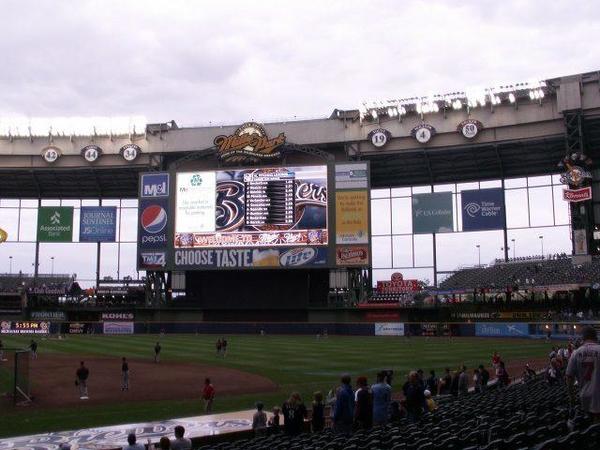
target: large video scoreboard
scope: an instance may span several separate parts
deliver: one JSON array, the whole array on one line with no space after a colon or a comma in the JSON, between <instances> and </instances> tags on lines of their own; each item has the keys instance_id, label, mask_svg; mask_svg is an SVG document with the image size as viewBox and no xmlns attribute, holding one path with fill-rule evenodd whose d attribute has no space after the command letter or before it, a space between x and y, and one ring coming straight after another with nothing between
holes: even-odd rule
<instances>
[{"instance_id":1,"label":"large video scoreboard","mask_svg":"<svg viewBox=\"0 0 600 450\"><path fill-rule=\"evenodd\" d=\"M367 163L350 163L339 165L325 165L237 168L218 170L183 170L171 172L142 174L140 178L140 208L138 236L138 265L139 269L190 270L276 268L321 268L353 266L368 266L370 262L370 246L368 168Z\"/></svg>"}]
</instances>

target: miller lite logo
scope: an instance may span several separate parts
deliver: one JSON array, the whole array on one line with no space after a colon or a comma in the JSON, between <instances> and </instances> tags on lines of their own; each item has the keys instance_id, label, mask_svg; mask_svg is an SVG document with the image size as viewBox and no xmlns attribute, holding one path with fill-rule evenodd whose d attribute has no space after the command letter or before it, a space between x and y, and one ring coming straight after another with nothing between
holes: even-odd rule
<instances>
[{"instance_id":1,"label":"miller lite logo","mask_svg":"<svg viewBox=\"0 0 600 450\"><path fill-rule=\"evenodd\" d=\"M310 247L305 248L295 248L287 251L280 256L280 264L284 267L305 265L311 262L316 257L317 253L315 249Z\"/></svg>"}]
</instances>

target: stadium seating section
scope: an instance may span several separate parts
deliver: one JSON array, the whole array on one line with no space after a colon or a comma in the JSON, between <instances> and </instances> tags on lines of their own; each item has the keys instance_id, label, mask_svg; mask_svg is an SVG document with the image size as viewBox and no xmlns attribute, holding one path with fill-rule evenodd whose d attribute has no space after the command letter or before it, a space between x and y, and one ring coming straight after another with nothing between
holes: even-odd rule
<instances>
[{"instance_id":1,"label":"stadium seating section","mask_svg":"<svg viewBox=\"0 0 600 450\"><path fill-rule=\"evenodd\" d=\"M574 265L571 259L566 257L556 259L515 261L507 263L497 263L488 267L463 269L455 273L440 284L440 289L444 290L459 289L476 289L556 285L560 284L595 283L600 277L600 260L595 258L589 264L579 265Z\"/></svg>"},{"instance_id":2,"label":"stadium seating section","mask_svg":"<svg viewBox=\"0 0 600 450\"><path fill-rule=\"evenodd\" d=\"M568 407L567 390L564 384L550 386L539 378L524 384L520 383L504 388L493 388L484 393L455 398L442 399L437 412L424 415L418 423L411 423L405 418L398 422L366 431L359 431L348 437L337 435L330 429L314 434L303 434L291 437L278 434L233 442L199 447L206 450L231 450L235 449L262 450L436 450L466 449L471 450L560 449L600 449L600 424L593 424L590 417Z\"/></svg>"}]
</instances>

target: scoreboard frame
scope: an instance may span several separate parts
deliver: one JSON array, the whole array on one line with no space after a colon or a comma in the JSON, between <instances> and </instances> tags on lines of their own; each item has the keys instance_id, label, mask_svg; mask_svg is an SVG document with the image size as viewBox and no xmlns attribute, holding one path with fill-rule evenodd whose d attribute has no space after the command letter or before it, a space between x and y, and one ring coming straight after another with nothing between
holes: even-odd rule
<instances>
[{"instance_id":1,"label":"scoreboard frame","mask_svg":"<svg viewBox=\"0 0 600 450\"><path fill-rule=\"evenodd\" d=\"M335 162L316 161L308 164L292 163L288 164L227 166L228 167L179 167L162 172L168 183L167 187L148 187L143 184L144 175L156 179L160 172L139 173L139 209L137 255L138 270L178 271L199 270L245 270L304 269L368 268L372 265L370 174L370 165L368 161L335 163ZM236 171L258 169L271 169L295 167L327 166L327 225L328 241L327 245L319 246L302 245L278 246L280 261L279 265L252 265L252 252L259 250L275 250L277 247L204 247L181 249L175 248L175 229L177 174L196 171L203 172ZM354 191L366 191L367 225L366 242L359 245L349 244L339 245L336 238L336 198L339 191L347 193ZM160 205L166 211L165 242L160 242L157 248L147 247L142 249L141 242L144 232L141 222L144 207L151 201ZM351 188L336 189L336 166L347 166L358 164L366 167L366 188ZM188 260L176 264L176 258L181 258L182 251L195 252ZM339 254L355 256L346 263L340 263ZM355 259L357 255L363 255L362 259ZM144 197L144 191L151 194Z\"/></svg>"}]
</instances>

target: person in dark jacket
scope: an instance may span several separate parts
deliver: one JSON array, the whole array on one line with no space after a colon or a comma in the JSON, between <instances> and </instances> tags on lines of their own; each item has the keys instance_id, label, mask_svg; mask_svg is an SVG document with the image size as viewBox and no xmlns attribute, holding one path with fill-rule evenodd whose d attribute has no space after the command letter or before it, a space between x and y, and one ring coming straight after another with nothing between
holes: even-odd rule
<instances>
[{"instance_id":1,"label":"person in dark jacket","mask_svg":"<svg viewBox=\"0 0 600 450\"><path fill-rule=\"evenodd\" d=\"M467 371L465 366L461 366L458 377L458 389L459 395L467 395L468 393L469 381Z\"/></svg>"},{"instance_id":2,"label":"person in dark jacket","mask_svg":"<svg viewBox=\"0 0 600 450\"><path fill-rule=\"evenodd\" d=\"M373 395L371 390L368 385L366 377L362 376L357 379L357 390L355 394L355 400L354 429L368 429L372 428L373 420Z\"/></svg>"},{"instance_id":3,"label":"person in dark jacket","mask_svg":"<svg viewBox=\"0 0 600 450\"><path fill-rule=\"evenodd\" d=\"M307 415L307 410L303 402L299 393L294 392L287 401L283 404L282 411L284 418L284 429L285 433L292 436L300 434L303 430L304 420Z\"/></svg>"},{"instance_id":4,"label":"person in dark jacket","mask_svg":"<svg viewBox=\"0 0 600 450\"><path fill-rule=\"evenodd\" d=\"M419 381L417 372L414 371L409 374L409 378L405 393L407 416L413 422L418 421L422 415L425 402L424 392Z\"/></svg>"},{"instance_id":5,"label":"person in dark jacket","mask_svg":"<svg viewBox=\"0 0 600 450\"><path fill-rule=\"evenodd\" d=\"M459 390L459 380L460 374L456 371L452 374L452 379L450 389L450 394L454 396L458 396Z\"/></svg>"},{"instance_id":6,"label":"person in dark jacket","mask_svg":"<svg viewBox=\"0 0 600 450\"><path fill-rule=\"evenodd\" d=\"M487 371L483 365L479 365L480 382L481 386L480 387L481 391L484 392L486 391L490 376L488 371Z\"/></svg>"},{"instance_id":7,"label":"person in dark jacket","mask_svg":"<svg viewBox=\"0 0 600 450\"><path fill-rule=\"evenodd\" d=\"M498 382L500 386L508 386L510 383L510 378L506 369L503 361L501 361L498 368L497 373Z\"/></svg>"},{"instance_id":8,"label":"person in dark jacket","mask_svg":"<svg viewBox=\"0 0 600 450\"><path fill-rule=\"evenodd\" d=\"M351 379L349 375L345 375L341 377L341 384L336 391L336 398L334 408L333 420L336 433L347 435L351 434L354 416L354 397L350 383L351 383Z\"/></svg>"},{"instance_id":9,"label":"person in dark jacket","mask_svg":"<svg viewBox=\"0 0 600 450\"><path fill-rule=\"evenodd\" d=\"M323 430L325 426L325 415L324 410L325 406L323 400L323 393L319 391L314 393L314 399L312 405L312 410L311 423L313 432L318 432Z\"/></svg>"},{"instance_id":10,"label":"person in dark jacket","mask_svg":"<svg viewBox=\"0 0 600 450\"><path fill-rule=\"evenodd\" d=\"M439 382L438 378L437 378L434 370L430 370L430 376L427 378L426 383L426 389L429 390L434 396L438 391L438 386Z\"/></svg>"},{"instance_id":11,"label":"person in dark jacket","mask_svg":"<svg viewBox=\"0 0 600 450\"><path fill-rule=\"evenodd\" d=\"M448 395L451 393L452 377L450 373L450 369L446 367L444 376L442 378L439 383L438 392L439 395Z\"/></svg>"}]
</instances>

